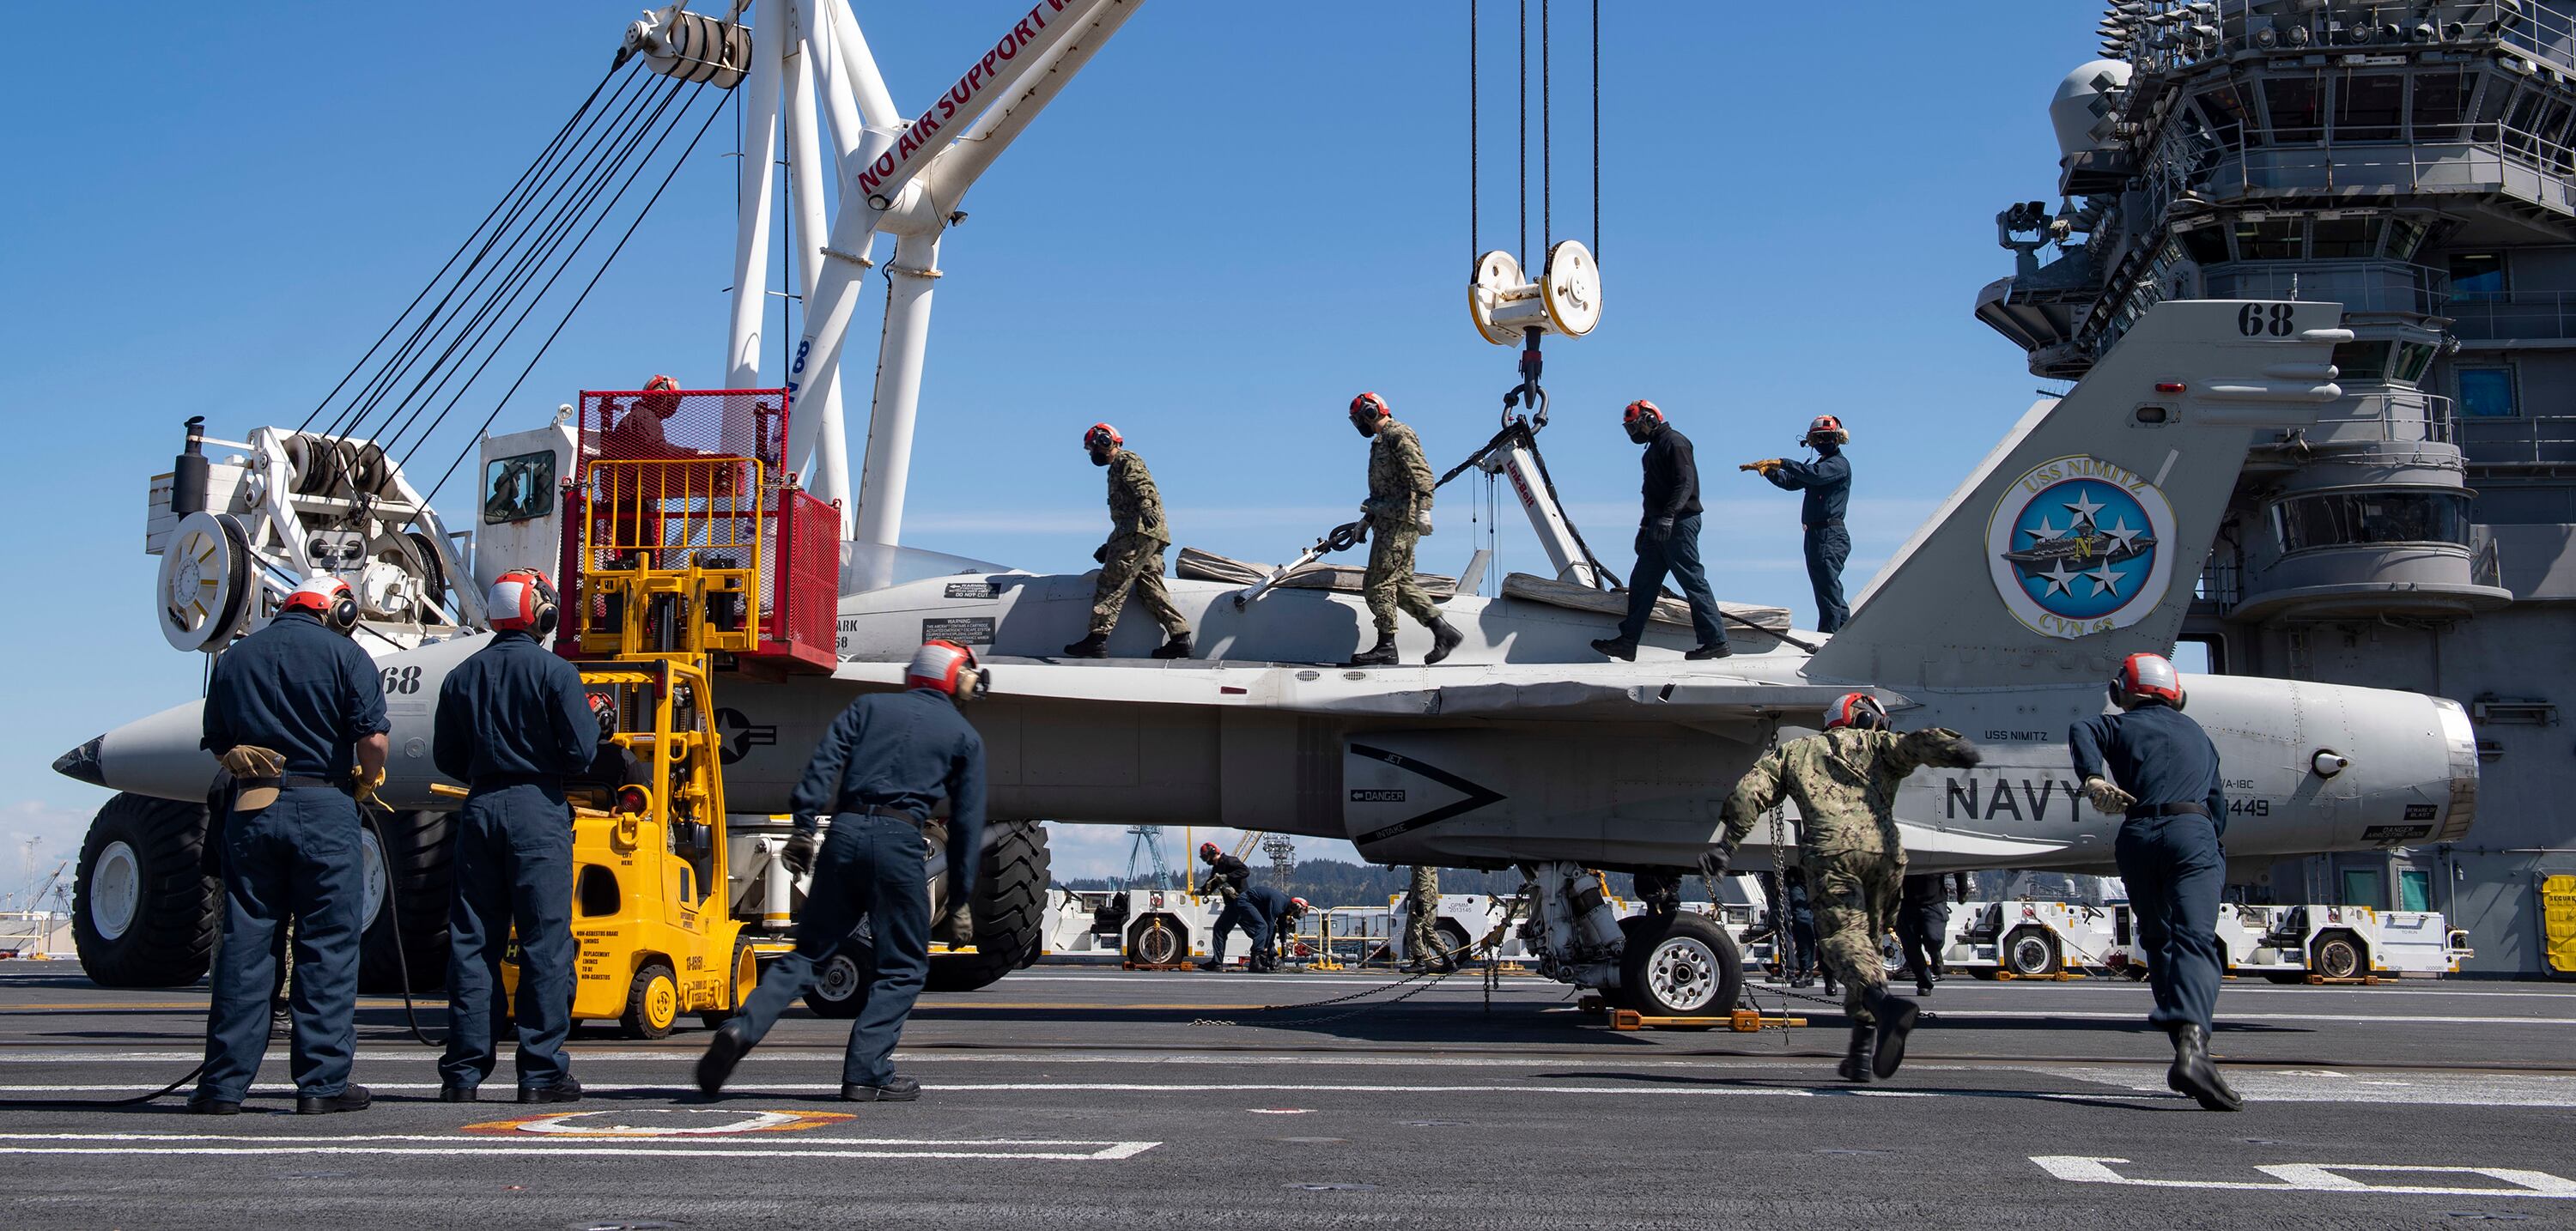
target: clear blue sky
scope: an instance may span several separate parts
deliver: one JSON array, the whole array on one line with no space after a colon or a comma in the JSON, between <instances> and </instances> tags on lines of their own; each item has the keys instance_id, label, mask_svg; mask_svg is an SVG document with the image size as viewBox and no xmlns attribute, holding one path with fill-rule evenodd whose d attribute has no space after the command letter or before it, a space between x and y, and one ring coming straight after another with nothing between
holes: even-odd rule
<instances>
[{"instance_id":1,"label":"clear blue sky","mask_svg":"<svg viewBox=\"0 0 2576 1231\"><path fill-rule=\"evenodd\" d=\"M1465 4L1425 0L1268 6L1153 0L968 198L943 253L906 541L1043 571L1083 569L1106 524L1079 432L1105 417L1152 461L1183 543L1274 561L1348 515L1362 493L1364 450L1341 411L1360 388L1383 392L1444 469L1489 435L1515 356L1476 337L1461 302L1473 247L1512 247L1511 4L1486 0L1485 234L1468 236ZM148 22L69 19L65 54L32 57L1 80L19 186L0 198L0 343L17 465L0 494L19 594L0 617L15 658L0 794L0 889L19 884L20 837L44 835L45 866L70 854L103 792L52 775L51 757L98 732L194 694L202 663L165 648L147 612L155 561L140 552L146 477L167 468L183 417L202 412L220 435L302 419L507 186L602 72L636 3L581 0L428 22L414 9L342 4L157 11ZM1604 323L1591 338L1548 348L1556 425L1541 439L1561 489L1598 550L1625 567L1637 453L1615 426L1621 404L1651 396L1698 442L1712 505L1703 542L1721 596L1812 611L1798 557L1795 503L1732 464L1787 453L1809 415L1840 413L1855 432L1854 589L2029 403L2035 385L2016 350L1969 317L1976 288L2010 270L1991 218L2009 200L2051 197L2056 156L2044 108L2058 78L2092 53L2090 6L2003 0L1939 14L1892 0L1817 7L1610 0L1602 50ZM729 128L723 121L498 425L535 427L580 387L629 387L660 371L692 387L721 384L735 192ZM1026 7L1006 0L900 4L856 5L901 108L917 111ZM1558 235L1591 239L1585 13L1558 3ZM1423 567L1455 570L1480 541L1467 479L1449 488ZM868 387L882 284L869 284L844 387ZM1526 569L1538 556L1507 497L1501 563ZM1105 832L1065 862L1123 862L1124 840ZM455 426L425 456L471 447Z\"/></svg>"}]
</instances>

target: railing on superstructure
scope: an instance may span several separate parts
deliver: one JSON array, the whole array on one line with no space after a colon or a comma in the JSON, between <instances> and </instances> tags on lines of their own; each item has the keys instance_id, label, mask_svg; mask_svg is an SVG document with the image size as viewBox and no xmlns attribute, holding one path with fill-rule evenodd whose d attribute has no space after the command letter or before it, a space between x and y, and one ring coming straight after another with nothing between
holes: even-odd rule
<instances>
[{"instance_id":1,"label":"railing on superstructure","mask_svg":"<svg viewBox=\"0 0 2576 1231\"><path fill-rule=\"evenodd\" d=\"M835 624L839 585L838 510L800 490L782 464L788 424L785 390L653 391L583 393L577 480L567 498L564 610L568 613L565 653L584 656L723 653L790 669L830 670L837 665Z\"/></svg>"},{"instance_id":2,"label":"railing on superstructure","mask_svg":"<svg viewBox=\"0 0 2576 1231\"><path fill-rule=\"evenodd\" d=\"M2149 34L2131 58L2139 67L2162 72L2188 68L2219 56L2250 51L2269 55L2392 53L2416 48L2495 44L2536 62L2576 73L2576 14L2553 8L2539 0L2418 0L2414 4L2387 0L2307 0L2295 9L2276 0L2214 0L2214 13L2196 17L2191 14L2203 0L2141 0L2136 28ZM2191 37L2193 26L2215 31L2215 38Z\"/></svg>"}]
</instances>

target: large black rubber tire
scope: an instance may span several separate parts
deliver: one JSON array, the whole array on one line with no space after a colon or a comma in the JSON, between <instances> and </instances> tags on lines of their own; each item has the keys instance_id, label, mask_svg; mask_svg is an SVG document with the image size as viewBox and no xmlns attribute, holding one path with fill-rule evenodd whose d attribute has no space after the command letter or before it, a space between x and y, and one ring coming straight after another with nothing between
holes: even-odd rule
<instances>
[{"instance_id":1,"label":"large black rubber tire","mask_svg":"<svg viewBox=\"0 0 2576 1231\"><path fill-rule=\"evenodd\" d=\"M79 859L73 914L76 949L84 971L99 986L121 988L178 987L195 983L208 972L218 930L218 882L201 871L208 815L204 805L119 793L102 807L85 837ZM92 900L95 889L103 899L132 902L131 913L111 937L97 915L109 902ZM101 859L114 849L110 879L133 878L129 887L98 884Z\"/></svg>"},{"instance_id":2,"label":"large black rubber tire","mask_svg":"<svg viewBox=\"0 0 2576 1231\"><path fill-rule=\"evenodd\" d=\"M1740 957L1730 936L1710 918L1687 910L1662 920L1640 915L1632 926L1623 921L1625 944L1622 958L1620 999L1626 1007L1650 1017L1726 1018L1739 1003L1743 982Z\"/></svg>"},{"instance_id":3,"label":"large black rubber tire","mask_svg":"<svg viewBox=\"0 0 2576 1231\"><path fill-rule=\"evenodd\" d=\"M2316 975L2331 978L2354 978L2370 975L2371 969L2367 947L2357 936L2347 931L2331 931L2321 935L2311 948L2309 972Z\"/></svg>"},{"instance_id":4,"label":"large black rubber tire","mask_svg":"<svg viewBox=\"0 0 2576 1231\"><path fill-rule=\"evenodd\" d=\"M1052 862L1042 822L992 822L986 827L976 899L970 906L975 928L975 952L931 955L924 990L935 992L976 991L1033 962L1042 950ZM873 943L865 920L819 970L817 983L803 998L810 1009L820 1017L842 1019L856 1016L859 986L874 976Z\"/></svg>"},{"instance_id":5,"label":"large black rubber tire","mask_svg":"<svg viewBox=\"0 0 2576 1231\"><path fill-rule=\"evenodd\" d=\"M442 989L449 962L448 923L451 904L454 814L447 812L378 812L369 817L382 837L388 901L379 904L361 942L359 985L364 993L401 993L403 964L407 961L411 992L424 992ZM396 950L397 922L402 943Z\"/></svg>"},{"instance_id":6,"label":"large black rubber tire","mask_svg":"<svg viewBox=\"0 0 2576 1231\"><path fill-rule=\"evenodd\" d=\"M986 830L976 897L972 905L975 952L932 956L925 989L936 992L974 991L1034 962L1042 950L1051 876L1051 854L1042 822L991 822Z\"/></svg>"}]
</instances>

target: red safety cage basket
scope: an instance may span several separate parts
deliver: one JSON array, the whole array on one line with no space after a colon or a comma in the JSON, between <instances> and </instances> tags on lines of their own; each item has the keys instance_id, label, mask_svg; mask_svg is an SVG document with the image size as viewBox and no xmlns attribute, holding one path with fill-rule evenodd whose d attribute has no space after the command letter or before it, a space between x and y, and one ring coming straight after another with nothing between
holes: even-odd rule
<instances>
[{"instance_id":1,"label":"red safety cage basket","mask_svg":"<svg viewBox=\"0 0 2576 1231\"><path fill-rule=\"evenodd\" d=\"M579 405L575 483L567 494L562 574L568 632L557 644L569 656L586 656L582 641L619 626L606 595L585 579L605 569L751 569L754 574L743 622L757 631L733 651L738 657L795 670L831 671L837 664L840 510L802 491L785 465L790 395L786 389L583 391Z\"/></svg>"}]
</instances>

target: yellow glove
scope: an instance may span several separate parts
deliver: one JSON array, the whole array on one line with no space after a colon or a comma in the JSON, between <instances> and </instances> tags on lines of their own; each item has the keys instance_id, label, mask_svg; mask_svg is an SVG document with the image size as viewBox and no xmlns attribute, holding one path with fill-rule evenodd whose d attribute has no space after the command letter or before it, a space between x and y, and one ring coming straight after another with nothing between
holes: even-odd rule
<instances>
[{"instance_id":1,"label":"yellow glove","mask_svg":"<svg viewBox=\"0 0 2576 1231\"><path fill-rule=\"evenodd\" d=\"M353 794L356 802L362 806L370 806L390 810L377 793L386 780L386 772L380 767L371 775L361 768L353 768L352 777L354 787Z\"/></svg>"},{"instance_id":2,"label":"yellow glove","mask_svg":"<svg viewBox=\"0 0 2576 1231\"><path fill-rule=\"evenodd\" d=\"M1744 464L1739 467L1739 471L1753 471L1767 476L1771 470L1781 467L1784 462L1780 459L1763 459L1755 462Z\"/></svg>"}]
</instances>

